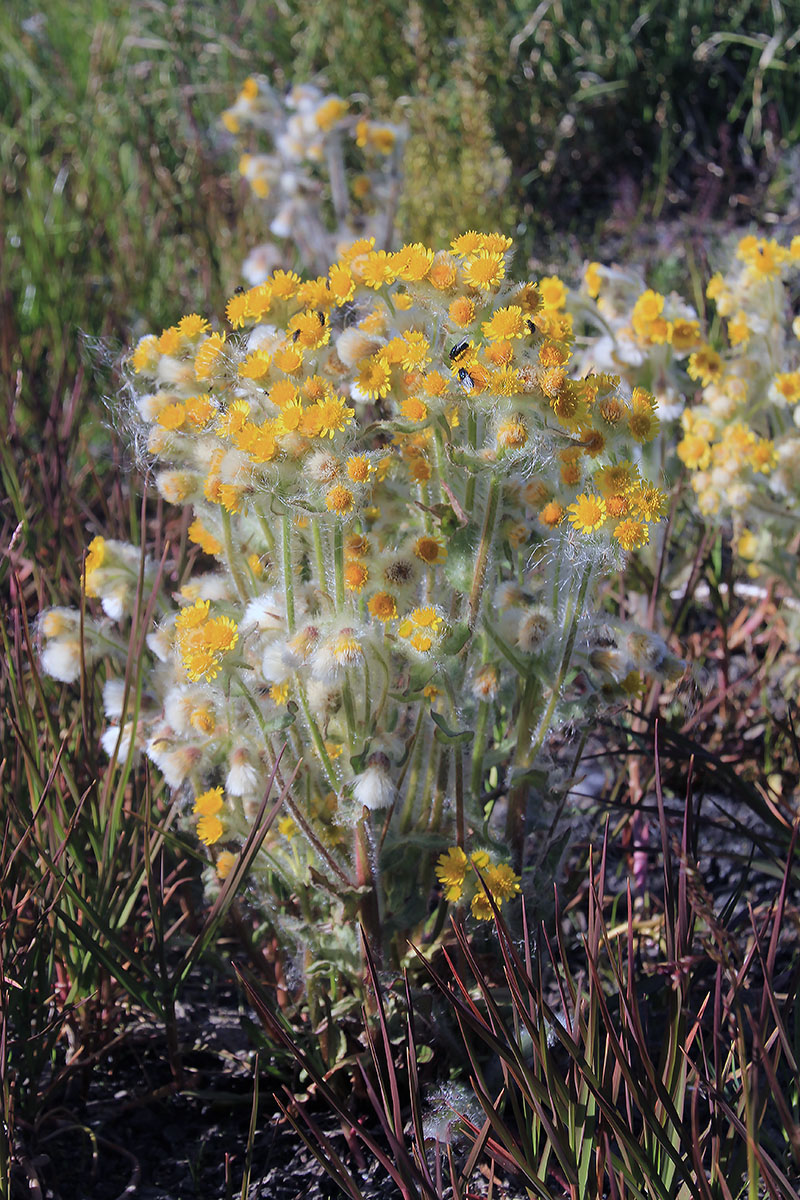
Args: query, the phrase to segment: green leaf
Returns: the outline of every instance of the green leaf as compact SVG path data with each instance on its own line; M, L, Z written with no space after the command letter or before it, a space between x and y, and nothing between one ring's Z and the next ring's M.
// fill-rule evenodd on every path
M466 742L473 738L474 734L472 730L455 731L450 729L444 719L441 715L431 710L431 716L437 727L434 733L436 740L448 744L456 744Z

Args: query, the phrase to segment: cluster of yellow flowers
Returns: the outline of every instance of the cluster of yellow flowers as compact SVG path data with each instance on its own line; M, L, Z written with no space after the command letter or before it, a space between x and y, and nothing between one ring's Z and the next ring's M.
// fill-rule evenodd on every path
M313 941L319 962L358 954L352 914L366 893L376 896L381 926L398 944L447 901L460 902L471 863L499 902L514 896L538 806L534 801L552 727L603 703L626 703L648 675L672 675L679 666L661 639L599 616L592 607L592 581L647 541L664 508L664 494L641 473L642 449L659 431L655 399L642 386L626 391L610 373L575 378L566 286L556 277L521 283L509 277L510 238L469 231L438 252L416 243L387 254L365 238L350 244L325 274L305 281L282 269L227 302L225 331L194 314L139 342L130 356L135 401L160 494L171 503L192 506L193 569L175 597L162 595L134 690L143 698L134 718L122 712L122 680L105 684L108 752L148 754L170 786L190 793L198 831L224 876L252 822L284 741L303 762L281 819L267 837L252 874L272 926L297 947ZM87 558L87 595L119 597L124 554L97 537ZM60 678L76 678L80 661L49 643L75 642L75 625L43 615L44 658L59 662ZM85 619L86 659L124 657L100 620ZM483 919L491 912L476 879L471 912ZM508 799L505 828L489 818L499 796ZM130 613L130 589L111 615ZM128 580L138 572L128 547Z
M288 259L294 264L298 252L307 269L323 270L335 255L337 246L361 234L374 235L378 244L388 248L393 242L393 224L401 183L400 164L407 131L404 126L371 120L338 95L325 93L311 84L296 85L284 97L262 76L247 77L233 106L222 112L222 123L240 146L239 172L267 211L271 235L287 242ZM275 243L266 242L253 250L244 263L244 277L253 285L261 282L286 256ZM353 170L353 156L359 159L359 170Z
M675 296L666 297L647 288L638 276L590 262L584 276L584 292L573 304L589 326L582 361L618 369L632 385L645 384L657 394L661 415L680 417L677 457L692 473L691 481L701 517L731 521L735 548L754 577L765 571L787 578L794 576L783 550L795 533L800 500L800 368L800 320L792 315L788 284L800 267L800 236L784 247L774 240L750 235L740 238L728 267L712 277L706 292L716 311L710 335L705 335L695 312Z

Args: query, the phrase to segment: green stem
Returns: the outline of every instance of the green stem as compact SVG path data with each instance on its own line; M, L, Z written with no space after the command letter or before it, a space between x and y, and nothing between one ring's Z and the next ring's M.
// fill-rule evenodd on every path
M335 794L339 792L339 784L334 767L326 749L323 737L310 711L305 690L299 683L297 689L301 705L312 739L316 751L322 763L330 785Z
M333 539L334 559L335 593L336 608L339 612L344 606L345 595L344 576L344 561L343 530L341 525L337 524L334 530Z
M469 600L469 626L474 629L478 616L485 582L490 549L499 506L500 484L497 476L492 476L481 535L475 563L474 578Z
M474 412L470 410L467 419L467 434L469 447L472 451L476 451L477 447L477 416ZM470 515L474 503L475 487L475 482L476 478L474 472L470 472L467 482L465 497L465 510Z
M342 688L342 693L348 736L348 741L352 751L354 745L356 721L354 699L349 674L346 670Z
M281 521L282 535L282 553L284 584L288 628L290 633L295 633L295 617L293 587L292 560L291 555L291 526L289 514L284 511Z
M242 604L246 606L249 599L245 581L236 563L232 534L230 513L222 506L221 510L223 535L227 564L232 576L237 593Z
M263 513L256 509L256 513L259 526L263 534L268 551L274 554L275 548L275 538Z
M583 573L576 601L568 610L567 620L571 622L570 629L558 674L547 709L544 714L535 743L529 756L529 763L534 761L543 744L563 686L564 681L569 670L575 643L579 622L592 574L592 564L588 564Z
M316 568L320 590L327 595L328 593L328 585L321 534L320 523L318 519L312 518L311 522L312 532L312 539L314 551Z
M478 706L478 710L476 722L470 782L470 789L472 797L476 801L480 799L483 770L483 759L486 743L488 725L489 703L485 701L481 701Z
M547 707L538 722L539 731L533 744L531 738L540 695L539 680L531 674L526 682L516 728L516 747L513 766L516 770L528 768L535 762L549 730L572 657L580 618L592 574L592 564L587 564L576 597L570 596L565 623L569 623L569 631L562 656L560 666ZM509 796L506 827L506 835L518 870L522 861L528 786L527 781L523 780L511 789Z

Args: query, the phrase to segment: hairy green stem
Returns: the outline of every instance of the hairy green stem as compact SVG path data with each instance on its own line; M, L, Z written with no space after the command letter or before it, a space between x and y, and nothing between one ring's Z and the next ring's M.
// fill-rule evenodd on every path
M230 514L227 509L222 506L221 511L223 536L227 563L238 595L242 604L246 606L249 599L246 585L243 577L236 562L233 543Z
M340 611L344 606L345 595L344 576L344 559L343 530L341 525L337 524L334 530L333 539L334 561L335 591L335 601L337 610Z
M479 612L486 576L490 550L499 506L500 484L497 477L493 476L491 480L480 541L476 558L473 583L469 599L469 623L471 628L475 627Z
M291 634L295 633L295 618L291 548L291 524L288 512L284 512L281 519L282 537L282 555L284 586L288 627Z

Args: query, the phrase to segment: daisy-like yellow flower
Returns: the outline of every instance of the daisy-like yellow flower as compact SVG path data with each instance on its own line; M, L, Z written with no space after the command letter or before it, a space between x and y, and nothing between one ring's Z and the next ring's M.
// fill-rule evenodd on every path
M460 235L451 241L450 245L453 252L459 256L464 257L476 254L483 246L483 235L473 230L470 230Z
M515 874L510 864L502 864L486 865L484 876L486 884L496 903L501 904L511 899L520 892L520 877Z
M395 597L388 592L384 591L376 592L368 601L367 608L370 616L385 623L397 618L398 612Z
M598 296L603 283L604 274L602 264L595 262L590 262L587 266L584 272L584 284L590 297L594 299Z
M233 328L237 329L242 328L245 322L249 318L248 303L248 296L246 292L239 292L231 297L228 301L226 307L226 318Z
M418 331L409 331L402 336L401 343L401 356L400 361L406 372L421 368L431 361L429 352L431 346L423 333Z
M177 328L181 336L188 339L192 339L196 337L207 333L210 327L209 321L197 314L188 314L180 319Z
M395 277L408 282L418 282L425 278L433 263L434 251L420 243L406 244L394 255L393 262Z
M197 835L200 841L207 846L214 845L222 836L224 832L224 827L222 822L218 816L214 815L200 817L197 824Z
M224 804L222 787L216 787L194 797L193 811L196 815L203 816L212 816L218 814L222 809Z
M503 254L498 252L480 251L477 256L469 259L464 263L463 274L465 282L470 286L478 290L488 291L497 287L505 275L505 262Z
M629 518L619 522L613 531L613 536L625 551L631 551L647 543L649 539L649 527L644 522Z
M435 870L436 875L445 890L445 898L450 902L459 902L463 893L463 887L467 872L470 867L470 861L462 848L458 847L452 847L439 856Z
M447 551L441 539L430 535L423 535L416 539L412 549L415 556L429 566L437 565L447 557Z
M360 593L363 589L367 582L369 577L369 571L365 564L359 560L355 559L351 559L346 562L344 568L344 580L346 589L353 592Z
M320 425L319 436L333 438L336 432L341 432L351 423L355 414L355 410L347 406L343 398L334 396L323 400L316 406L319 412Z
M482 889L474 894L470 905L470 909L472 916L481 921L492 919L493 913L489 899L485 892Z
M685 466L693 470L705 470L710 463L711 451L708 441L696 433L687 433L685 437L679 442L676 448L678 456Z
M372 468L369 457L364 454L359 454L348 457L346 464L346 471L350 479L357 483L365 483L369 478Z
M388 393L391 387L391 368L382 356L374 356L363 360L359 365L356 375L356 383L360 392L371 399L383 399Z
M222 362L226 340L224 334L213 333L200 344L194 359L194 369L196 378L201 381L209 380L213 378Z
M521 306L515 305L497 308L490 319L482 324L483 336L490 341L512 338L522 338L527 331Z
M800 371L794 371L792 372L777 374L773 380L772 387L780 398L786 403L791 406L795 405L800 399Z
M342 485L336 484L328 492L325 499L326 506L328 510L337 514L337 515L344 516L352 510L354 503L354 496L352 491Z
M524 422L521 417L515 416L500 422L498 426L496 436L498 448L513 450L522 448L528 442L528 433Z
M391 282L395 279L394 258L392 254L382 250L367 253L359 264L358 270L362 281L366 286L376 290L385 284Z
M692 380L699 381L704 388L719 379L722 373L722 361L719 354L710 346L704 345L690 356L687 371Z
M550 501L539 511L539 519L546 525L551 528L555 528L563 519L566 514L564 507L559 503L555 501Z
M158 414L156 419L159 426L167 430L175 430L179 429L184 425L187 413L185 404L179 402L175 402L166 405Z
M205 553L213 556L222 552L222 543L212 534L208 531L199 519L195 519L190 525L188 531L189 540L198 545Z
M216 872L219 879L224 880L229 876L237 861L237 856L230 851L225 850L220 852L216 861Z
M565 307L567 296L567 290L563 281L557 276L543 277L539 282L539 293L543 307L547 309L561 309Z
M273 274L268 281L270 287L273 295L277 298L285 300L293 297L296 293L300 284L300 278L295 272L278 269Z
M601 527L605 521L607 516L605 500L601 497L583 493L577 497L574 503L568 506L569 521L577 531L587 533L593 532Z
M426 404L421 399L414 397L408 397L402 401L399 407L402 417L407 420L416 422L424 420L428 414L428 409Z

